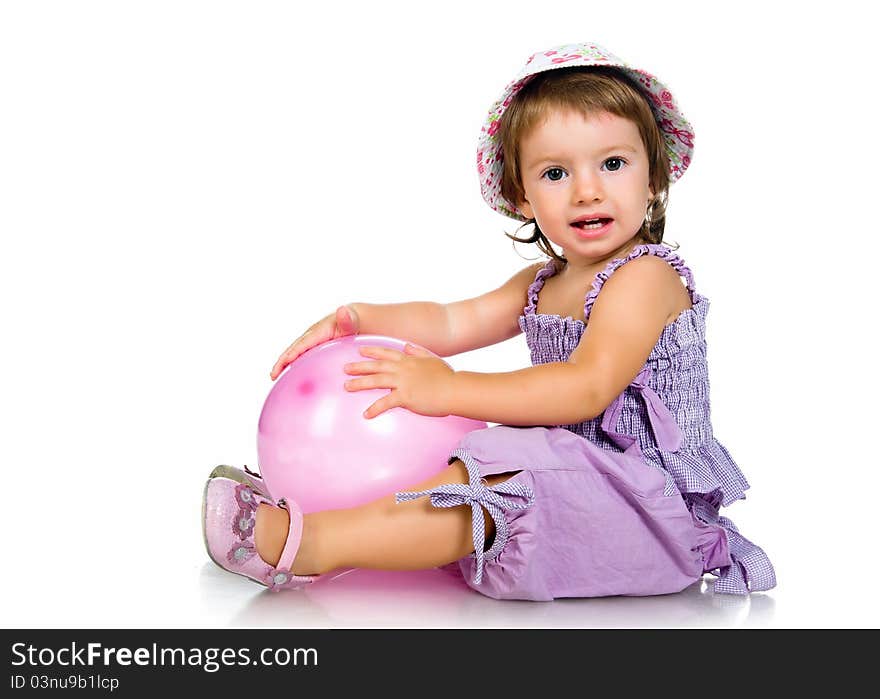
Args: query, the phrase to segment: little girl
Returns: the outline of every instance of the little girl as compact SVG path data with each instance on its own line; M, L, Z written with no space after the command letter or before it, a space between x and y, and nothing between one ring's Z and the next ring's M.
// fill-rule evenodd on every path
M349 304L316 323L281 355L270 373L273 380L304 351L329 339L358 332L411 339L404 352L381 347L362 349L365 360L346 365L346 390L391 389L364 413L367 420L397 405L427 416L458 415L499 424L467 434L450 454L447 468L409 492L396 493L355 508L303 514L294 501L273 501L258 474L225 466L214 469L205 488L202 525L209 554L218 565L275 589L300 587L337 568L417 569L456 563L472 588L490 597L535 600L613 595L654 595L681 591L709 572L716 576L714 592L741 594L775 587L774 569L763 550L744 537L718 509L744 497L748 483L711 427L705 333L708 300L697 292L690 268L662 242L668 187L689 167L694 134L664 84L591 43L537 52L494 104L482 130L476 156L483 197L494 210L535 227L529 238L550 260L521 270L500 287L479 297L454 303ZM534 366L518 371L488 374L457 371L416 344L444 357L500 342L524 331Z

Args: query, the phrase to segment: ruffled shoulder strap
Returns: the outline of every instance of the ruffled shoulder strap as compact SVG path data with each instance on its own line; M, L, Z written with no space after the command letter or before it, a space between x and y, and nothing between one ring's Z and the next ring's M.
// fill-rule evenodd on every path
M593 281L591 289L585 297L584 314L585 321L589 319L591 310L599 293L607 280L615 271L628 262L644 255L653 255L661 258L671 265L686 282L686 286L690 294L692 303L696 303L698 296L696 292L692 273L681 258L665 245L651 244L646 244L635 247L626 258L616 258L609 263L604 270L598 273Z
M534 314L536 310L538 295L548 277L554 276L558 271L555 259L550 259L537 273L534 280L527 290L527 304L524 310L524 314Z

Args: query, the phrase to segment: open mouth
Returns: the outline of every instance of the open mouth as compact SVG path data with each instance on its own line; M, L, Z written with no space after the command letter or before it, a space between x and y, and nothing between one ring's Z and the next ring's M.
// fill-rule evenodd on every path
M607 218L600 218L598 219L593 219L585 221L577 221L572 223L572 225L583 230L596 230L601 228L613 219Z

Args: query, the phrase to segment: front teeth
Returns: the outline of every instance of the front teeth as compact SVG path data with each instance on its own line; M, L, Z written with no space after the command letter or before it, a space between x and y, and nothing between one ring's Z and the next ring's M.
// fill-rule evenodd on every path
M593 223L581 224L580 228L587 229L597 229L603 226L604 225L600 220L599 222Z

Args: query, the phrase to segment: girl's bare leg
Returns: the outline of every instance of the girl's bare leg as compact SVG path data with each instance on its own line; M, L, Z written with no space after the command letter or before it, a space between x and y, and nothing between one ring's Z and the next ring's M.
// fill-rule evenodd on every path
M341 568L365 568L395 570L406 570L430 568L453 562L473 552L472 513L470 505L442 508L432 507L429 496L397 504L393 493L364 505L348 509L330 510L306 514L301 545L291 571L298 575L318 574ZM277 564L288 532L288 515L281 509L264 504L259 506L256 516L255 543L260 557L271 565ZM451 483L469 483L464 463L456 459L449 467L434 477L407 490L420 491ZM491 516L484 511L486 541L494 535L495 529ZM489 486L508 480L513 472L485 477Z

